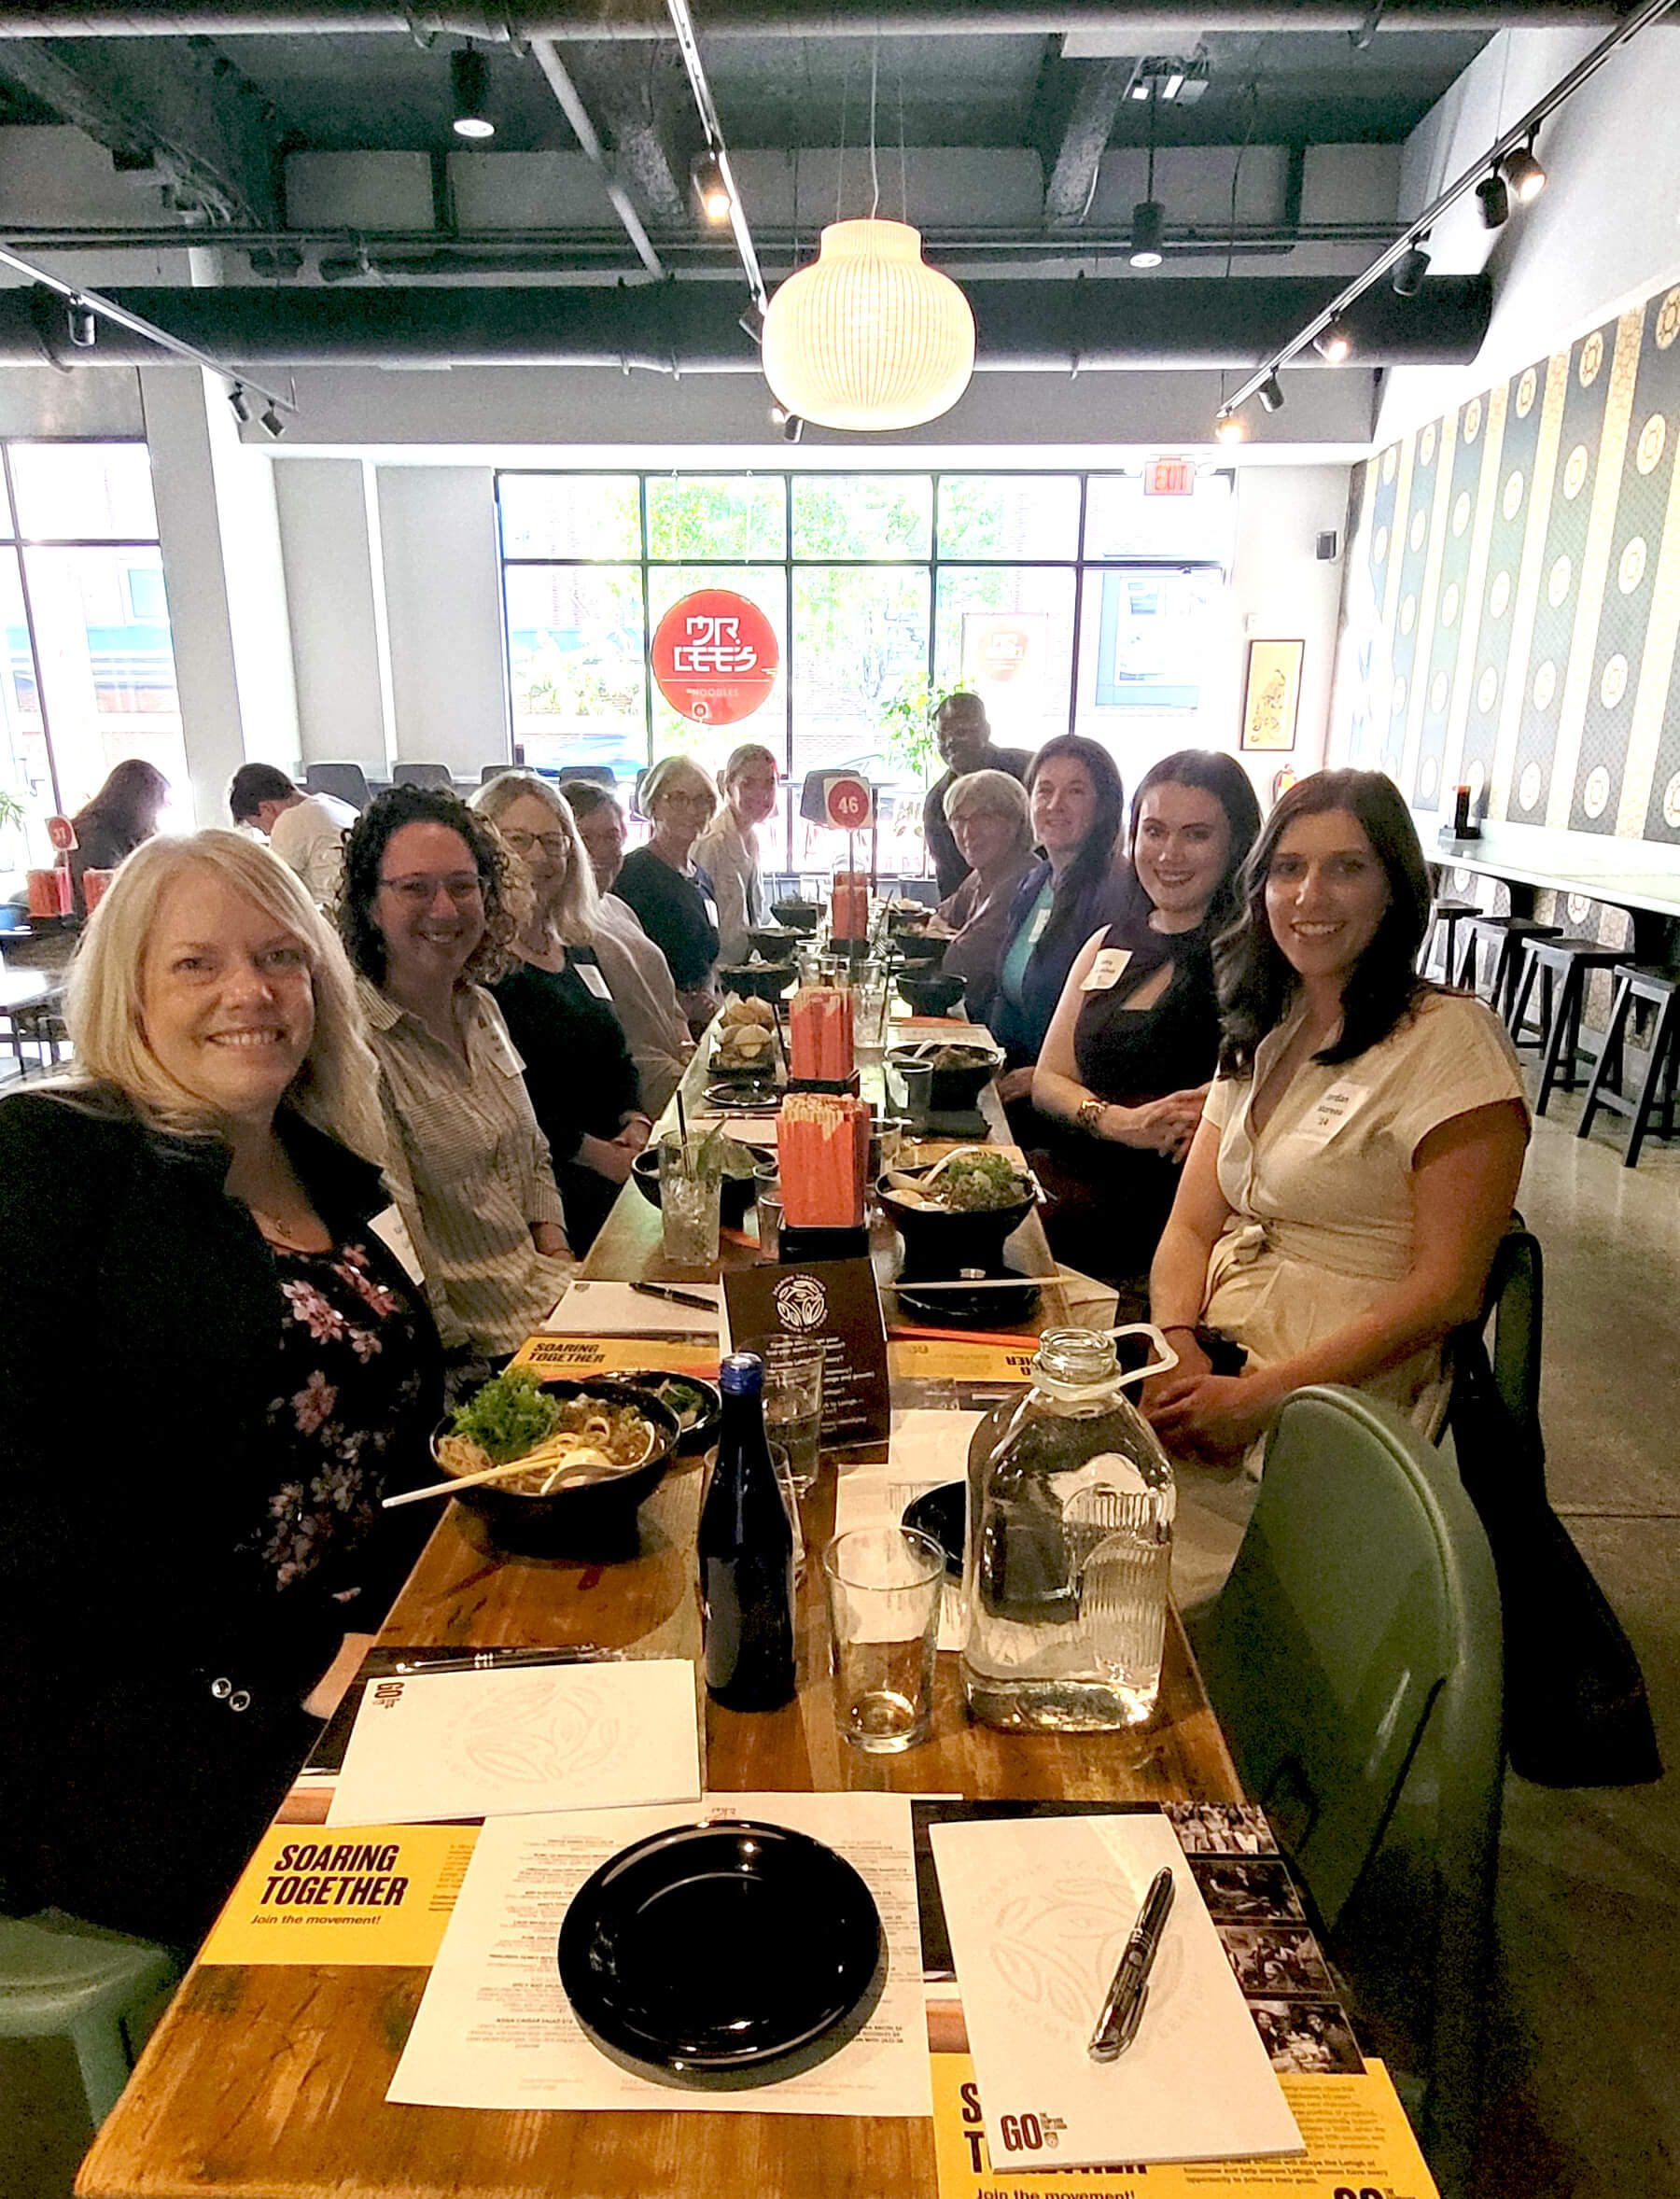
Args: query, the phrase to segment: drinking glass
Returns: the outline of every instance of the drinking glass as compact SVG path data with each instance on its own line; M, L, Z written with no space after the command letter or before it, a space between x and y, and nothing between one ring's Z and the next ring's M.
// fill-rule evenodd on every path
M823 1552L823 1577L832 1632L835 1718L846 1741L867 1753L894 1753L909 1747L926 1737L931 1716L936 1655L945 1563L944 1551L931 1538L914 1530L889 1525L857 1529L834 1537Z
M788 1452L791 1480L797 1494L804 1496L814 1486L819 1472L822 1418L822 1388L824 1348L820 1340L780 1333L738 1347L758 1353L764 1366L763 1394L768 1440L784 1447Z
M754 1168L755 1196L760 1259L774 1261L778 1256L783 1208L778 1165L775 1163L761 1163Z
M677 1268L716 1269L718 1264L721 1182L717 1173L699 1165L697 1150L675 1137L660 1141L660 1177L664 1254L666 1261Z
M905 1120L912 1133L920 1134L929 1128L931 1101L932 1070L931 1064L901 1064L898 1072L903 1090L903 1109Z
M874 963L868 965L853 986L855 1056L860 1064L881 1062L885 1051L890 983Z

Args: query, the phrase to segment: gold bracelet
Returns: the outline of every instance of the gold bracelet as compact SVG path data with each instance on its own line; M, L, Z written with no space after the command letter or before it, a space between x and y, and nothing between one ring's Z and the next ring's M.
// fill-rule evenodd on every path
M1078 1127L1093 1137L1099 1136L1100 1119L1108 1104L1096 1097L1092 1096L1085 1100L1076 1110L1075 1118Z

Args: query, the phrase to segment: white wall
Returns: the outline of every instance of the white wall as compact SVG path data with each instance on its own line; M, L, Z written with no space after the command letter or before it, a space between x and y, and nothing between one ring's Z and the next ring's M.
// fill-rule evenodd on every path
M383 585L371 466L357 458L278 462L273 469L289 615L301 753L304 762L357 761L373 775L384 776L394 741L387 666L383 649Z
M1295 749L1291 753L1255 752L1241 758L1265 805L1275 771L1287 762L1300 777L1322 767L1326 748L1347 527L1350 472L1342 466L1245 467L1239 473L1238 533L1232 593L1237 642L1237 683L1230 721L1236 727L1241 711L1241 683L1250 639L1303 639L1305 646ZM1324 531L1337 535L1337 553L1330 562L1318 560L1315 538Z
M1462 272L1488 264L1496 286L1493 315L1478 358L1465 369L1396 369L1384 381L1376 441L1385 445L1515 371L1560 348L1680 273L1680 133L1673 125L1680 92L1680 31L1659 23L1623 49L1545 125L1537 145L1548 179L1543 194L1491 235L1481 229L1476 199L1466 198L1437 226L1430 247L1439 272ZM1574 32L1513 32L1498 35L1423 120L1407 144L1400 190L1403 212L1418 212L1603 36L1598 28Z
M398 755L405 760L446 763L459 775L476 777L482 764L508 757L499 556L496 526L493 469L442 466L379 469L378 503Z

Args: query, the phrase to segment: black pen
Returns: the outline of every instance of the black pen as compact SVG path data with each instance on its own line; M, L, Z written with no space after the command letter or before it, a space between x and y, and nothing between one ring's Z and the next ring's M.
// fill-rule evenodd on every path
M686 1292L671 1286L649 1282L635 1282L630 1285L633 1292L704 1311L715 1315L720 1311L717 1302L692 1292Z
M1171 1870L1164 1867L1155 1877L1122 1954L1088 2049L1089 2057L1100 2064L1114 2061L1135 2039L1148 1995L1148 1981L1174 1899L1174 1881Z

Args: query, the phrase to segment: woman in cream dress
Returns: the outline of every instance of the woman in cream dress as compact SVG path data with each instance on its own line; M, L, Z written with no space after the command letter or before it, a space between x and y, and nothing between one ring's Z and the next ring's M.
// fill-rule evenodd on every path
M1243 872L1244 918L1219 945L1222 1059L1150 1277L1153 1316L1179 1354L1179 1367L1148 1387L1144 1409L1174 1456L1217 1470L1211 1482L1193 1474L1186 1494L1227 1493L1214 1507L1237 1525L1253 1497L1231 1487L1230 1468L1258 1461L1259 1442L1290 1393L1311 1382L1354 1385L1388 1401L1433 1435L1446 1408L1442 1343L1478 1310L1494 1251L1511 1215L1530 1128L1520 1074L1503 1026L1478 1000L1425 985L1412 970L1429 912L1428 875L1399 790L1381 774L1340 770L1301 780L1276 806Z

